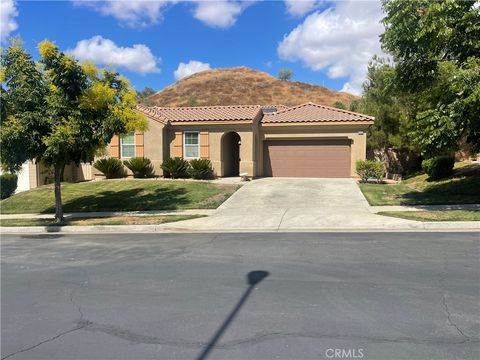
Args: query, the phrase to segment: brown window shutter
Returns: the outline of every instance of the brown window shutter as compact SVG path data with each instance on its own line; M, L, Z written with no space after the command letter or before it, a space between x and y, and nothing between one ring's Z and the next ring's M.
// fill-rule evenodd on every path
M208 159L209 157L209 135L208 131L204 131L200 132L200 158L203 159Z
M144 136L143 132L138 132L136 133L135 134L135 156L138 157L144 157Z
M175 136L173 144L173 154L172 152L173 157L183 157L183 132L181 131L176 131L175 134Z
M120 157L119 144L119 137L118 135L114 135L111 140L110 143L110 156L114 158L118 158Z

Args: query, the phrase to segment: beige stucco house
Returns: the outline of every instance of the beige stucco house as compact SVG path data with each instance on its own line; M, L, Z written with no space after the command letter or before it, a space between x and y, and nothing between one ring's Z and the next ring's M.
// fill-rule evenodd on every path
M149 125L148 131L121 138L113 138L109 148L110 156L124 158L135 156L144 156L150 159L154 165L156 174L163 174L160 166L164 159L171 157L182 157L186 159L202 158L211 160L216 176L235 176L244 173L252 177L275 176L310 177L348 177L355 176L355 161L366 157L366 130L373 124L374 118L358 113L311 103L307 103L295 107L248 105L169 108L137 106L139 110L147 117Z
M145 133L139 132L122 137L115 136L107 148L109 156L124 159L135 157L148 157L152 162L157 176L163 175L160 165L168 157L182 157L186 159L202 158L211 160L216 176L224 177L245 174L253 178L269 176L280 177L284 176L297 177L322 177L345 178L355 176L355 161L366 157L366 131L375 119L369 116L344 110L311 103L291 107L276 105L265 106L251 105L189 107L170 108L137 106L137 109L145 115L148 121L148 129ZM92 179L101 174L88 163L80 166L70 165L65 170L64 175L65 181L79 181ZM49 180L41 165L30 164L25 173L31 188L42 185Z

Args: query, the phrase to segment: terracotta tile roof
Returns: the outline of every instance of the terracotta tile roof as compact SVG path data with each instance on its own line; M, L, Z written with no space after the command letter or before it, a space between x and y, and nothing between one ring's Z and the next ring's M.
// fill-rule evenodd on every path
M308 103L289 108L283 105L243 105L221 106L185 107L168 108L155 106L149 107L141 105L137 105L137 109L155 120L164 124L171 122L217 121L239 121L252 120L262 113L263 115L262 123L323 122L369 122L373 123L374 118L369 116L349 111L311 103ZM263 109L276 107L278 112L267 112L263 113Z
M316 104L310 102L308 103L285 109L277 112L264 114L262 121L262 123L271 123L314 122L369 122L373 123L374 117L369 116L362 114L317 104Z
M156 107L149 107L139 104L137 104L137 110L143 113L157 121L161 123L166 124L167 123L167 119L159 112L154 108Z
M215 106L193 107L178 107L174 108L158 107L152 107L153 111L159 114L168 121L175 122L209 121L231 121L252 120L260 114L261 110L261 105L235 105L233 106Z

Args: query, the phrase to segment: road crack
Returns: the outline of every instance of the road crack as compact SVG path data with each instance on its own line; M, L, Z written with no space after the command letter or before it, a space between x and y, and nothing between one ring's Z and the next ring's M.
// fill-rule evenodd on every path
M443 269L440 275L439 281L442 294L442 303L448 326L455 328L459 335L465 339L465 342L470 341L470 337L465 334L460 328L458 324L457 324L452 320L452 316L447 302L447 298L445 282L447 277L447 273L448 257L446 252L444 249L444 256Z
M7 359L20 353L26 352L34 349L42 345L56 340L64 336L82 329L89 325L89 321L84 321L84 315L81 306L75 301L74 296L76 292L85 287L88 282L87 279L81 283L77 287L70 291L69 295L69 299L72 304L79 314L79 318L76 322L77 325L73 328L59 333L51 337L40 342L9 354L1 358L1 360ZM88 278L86 273L84 270L85 277Z
M378 343L400 343L423 344L452 344L450 345L463 344L469 340L453 340L446 338L428 338L422 339L410 337L403 337L367 336L351 334L334 334L318 332L272 332L266 331L256 333L252 336L232 340L221 343L215 345L214 348L227 350L245 346L252 345L267 341L285 338L302 338L321 339L340 340L367 341ZM84 321L84 323L79 323L85 331L100 332L112 336L137 344L150 344L172 346L182 348L200 349L206 346L207 342L187 340L183 339L169 339L162 337L137 333L130 330L112 325L101 324L90 321ZM476 338L473 342L480 342Z
M283 213L281 217L280 221L277 228L277 232L279 231L284 218L286 214L289 209L287 208Z
M447 316L448 325L454 327L460 335L464 337L467 341L470 340L470 337L469 337L461 330L457 324L453 322L451 318L451 314L448 307L445 294L444 294L442 300L445 312Z
M84 281L78 288L73 289L70 293L69 297L70 301L74 307L78 312L80 316L78 322L80 322L83 320L84 316L84 315L82 311L81 305L76 302L74 298L74 294L81 289L84 288L88 281Z
M60 333L52 337L42 341L36 344L23 349L21 349L5 356L0 359L2 360L6 359L23 352L29 351L42 345L53 341L57 339L66 335L82 329L87 325L85 324L80 325L82 326L78 326L74 328Z

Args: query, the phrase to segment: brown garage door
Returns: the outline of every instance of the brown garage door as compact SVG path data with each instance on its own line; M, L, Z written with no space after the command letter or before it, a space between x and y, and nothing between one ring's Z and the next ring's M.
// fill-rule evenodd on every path
M341 178L350 177L351 160L350 159L350 147L351 141L347 139L326 139L324 140L270 140L264 142L264 176L285 177L336 177Z

